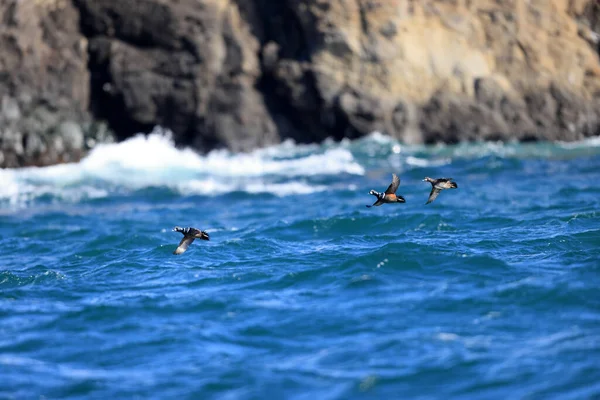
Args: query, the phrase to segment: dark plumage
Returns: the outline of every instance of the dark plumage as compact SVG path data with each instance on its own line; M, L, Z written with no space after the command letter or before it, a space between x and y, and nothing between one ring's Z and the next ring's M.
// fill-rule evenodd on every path
M379 206L386 203L404 203L405 199L401 196L395 194L400 184L400 180L396 174L392 174L392 181L384 193L380 193L372 189L369 193L370 194L377 197L376 202L372 205L368 205L365 207L369 208L375 206Z
M185 252L189 246L196 238L209 241L209 236L207 232L199 230L195 228L190 227L182 228L177 226L173 228L173 232L174 231L182 233L184 236L176 249L173 254L177 255L181 254Z
M453 189L457 188L457 184L455 182L451 182L454 178L442 178L434 179L427 177L422 181L430 182L432 186L432 189L429 196L428 201L424 204L428 204L434 201L442 190L447 189Z

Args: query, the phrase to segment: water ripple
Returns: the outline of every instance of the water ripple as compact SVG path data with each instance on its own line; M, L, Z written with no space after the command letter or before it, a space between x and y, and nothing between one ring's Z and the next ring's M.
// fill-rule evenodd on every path
M203 156L179 150L154 137L136 143L165 161L159 169L147 158L127 158L122 146L106 149L84 163L53 168L1 171L0 208L0 362L2 398L290 398L349 399L372 398L596 398L600 395L599 274L597 251L600 241L598 206L600 150L596 142L579 144L408 146L378 134L361 140L305 146L289 144L238 156L224 152ZM393 171L400 174L406 203L369 208L369 189L384 190ZM170 230L177 224L209 230L211 241L195 241L182 256L172 254L182 236ZM430 189L423 176L455 176L460 189L443 192L434 203L424 205ZM224 167L212 176L211 167Z

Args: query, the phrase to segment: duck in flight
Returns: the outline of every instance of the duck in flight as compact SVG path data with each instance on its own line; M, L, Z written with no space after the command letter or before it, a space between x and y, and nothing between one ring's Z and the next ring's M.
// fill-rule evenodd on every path
M442 178L434 179L427 177L422 180L431 183L432 187L428 200L425 204L428 204L434 201L442 190L447 189L456 189L458 185L454 182L450 182L454 179L452 178Z
M380 193L374 190L370 190L369 194L377 197L376 202L372 205L368 205L365 207L369 208L375 206L379 206L386 203L405 203L405 199L401 196L395 194L400 184L400 180L396 174L392 174L392 181L384 193Z
M177 226L173 228L173 232L174 231L182 233L184 236L176 249L173 254L177 255L181 254L185 252L189 246L196 238L209 241L209 236L207 232L196 229L197 228L190 227L182 228Z

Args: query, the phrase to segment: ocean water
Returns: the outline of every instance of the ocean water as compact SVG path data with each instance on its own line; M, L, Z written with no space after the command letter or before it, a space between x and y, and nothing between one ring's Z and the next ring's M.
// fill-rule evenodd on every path
M99 146L82 162L43 168L0 170L0 399L190 398L207 399L600 399L600 139L574 143L503 144L491 143L449 146L405 146L378 133L356 141L315 145L284 144L242 155L219 151L203 156L175 147L159 129L148 137L139 136L122 143ZM399 174L405 203L366 208L374 199L368 190L384 191L394 173ZM208 230L210 242L197 240L180 257L172 254L182 235L170 230L176 225ZM454 177L459 189L443 191L433 204L425 205L430 189L423 177Z

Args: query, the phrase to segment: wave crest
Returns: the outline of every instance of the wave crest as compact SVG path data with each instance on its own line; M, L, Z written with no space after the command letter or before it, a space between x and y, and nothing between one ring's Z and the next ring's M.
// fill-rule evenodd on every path
M364 175L364 168L356 162L350 150L339 146L296 145L292 142L285 142L279 145L246 153L235 154L225 150L215 150L203 156L188 148L180 149L173 144L171 132L157 127L153 132L147 135L140 134L120 143L102 144L93 149L88 156L79 162L39 168L8 169L0 170L0 204L23 205L42 197L58 200L73 201L108 196L114 189L137 190L152 187L166 188L184 194L216 195L236 191L251 193L270 193L280 196L311 193L324 190L326 186L310 182L312 177L345 174Z
M76 202L81 200L107 197L113 193L122 193L149 188L162 188L184 195L219 195L232 192L267 193L279 196L308 194L340 187L339 175L364 176L367 169L403 172L425 169L450 169L456 160L474 160L492 157L500 159L539 158L564 158L586 156L600 153L600 139L595 138L573 143L536 143L528 144L489 142L451 145L406 145L391 137L376 132L356 140L345 139L340 142L326 141L322 144L298 145L291 141L246 153L232 153L226 150L216 150L202 156L190 149L180 149L174 145L170 131L157 128L148 135L140 134L120 143L102 144L93 149L81 162L40 168L0 169L0 206L24 206L37 201L59 201Z

